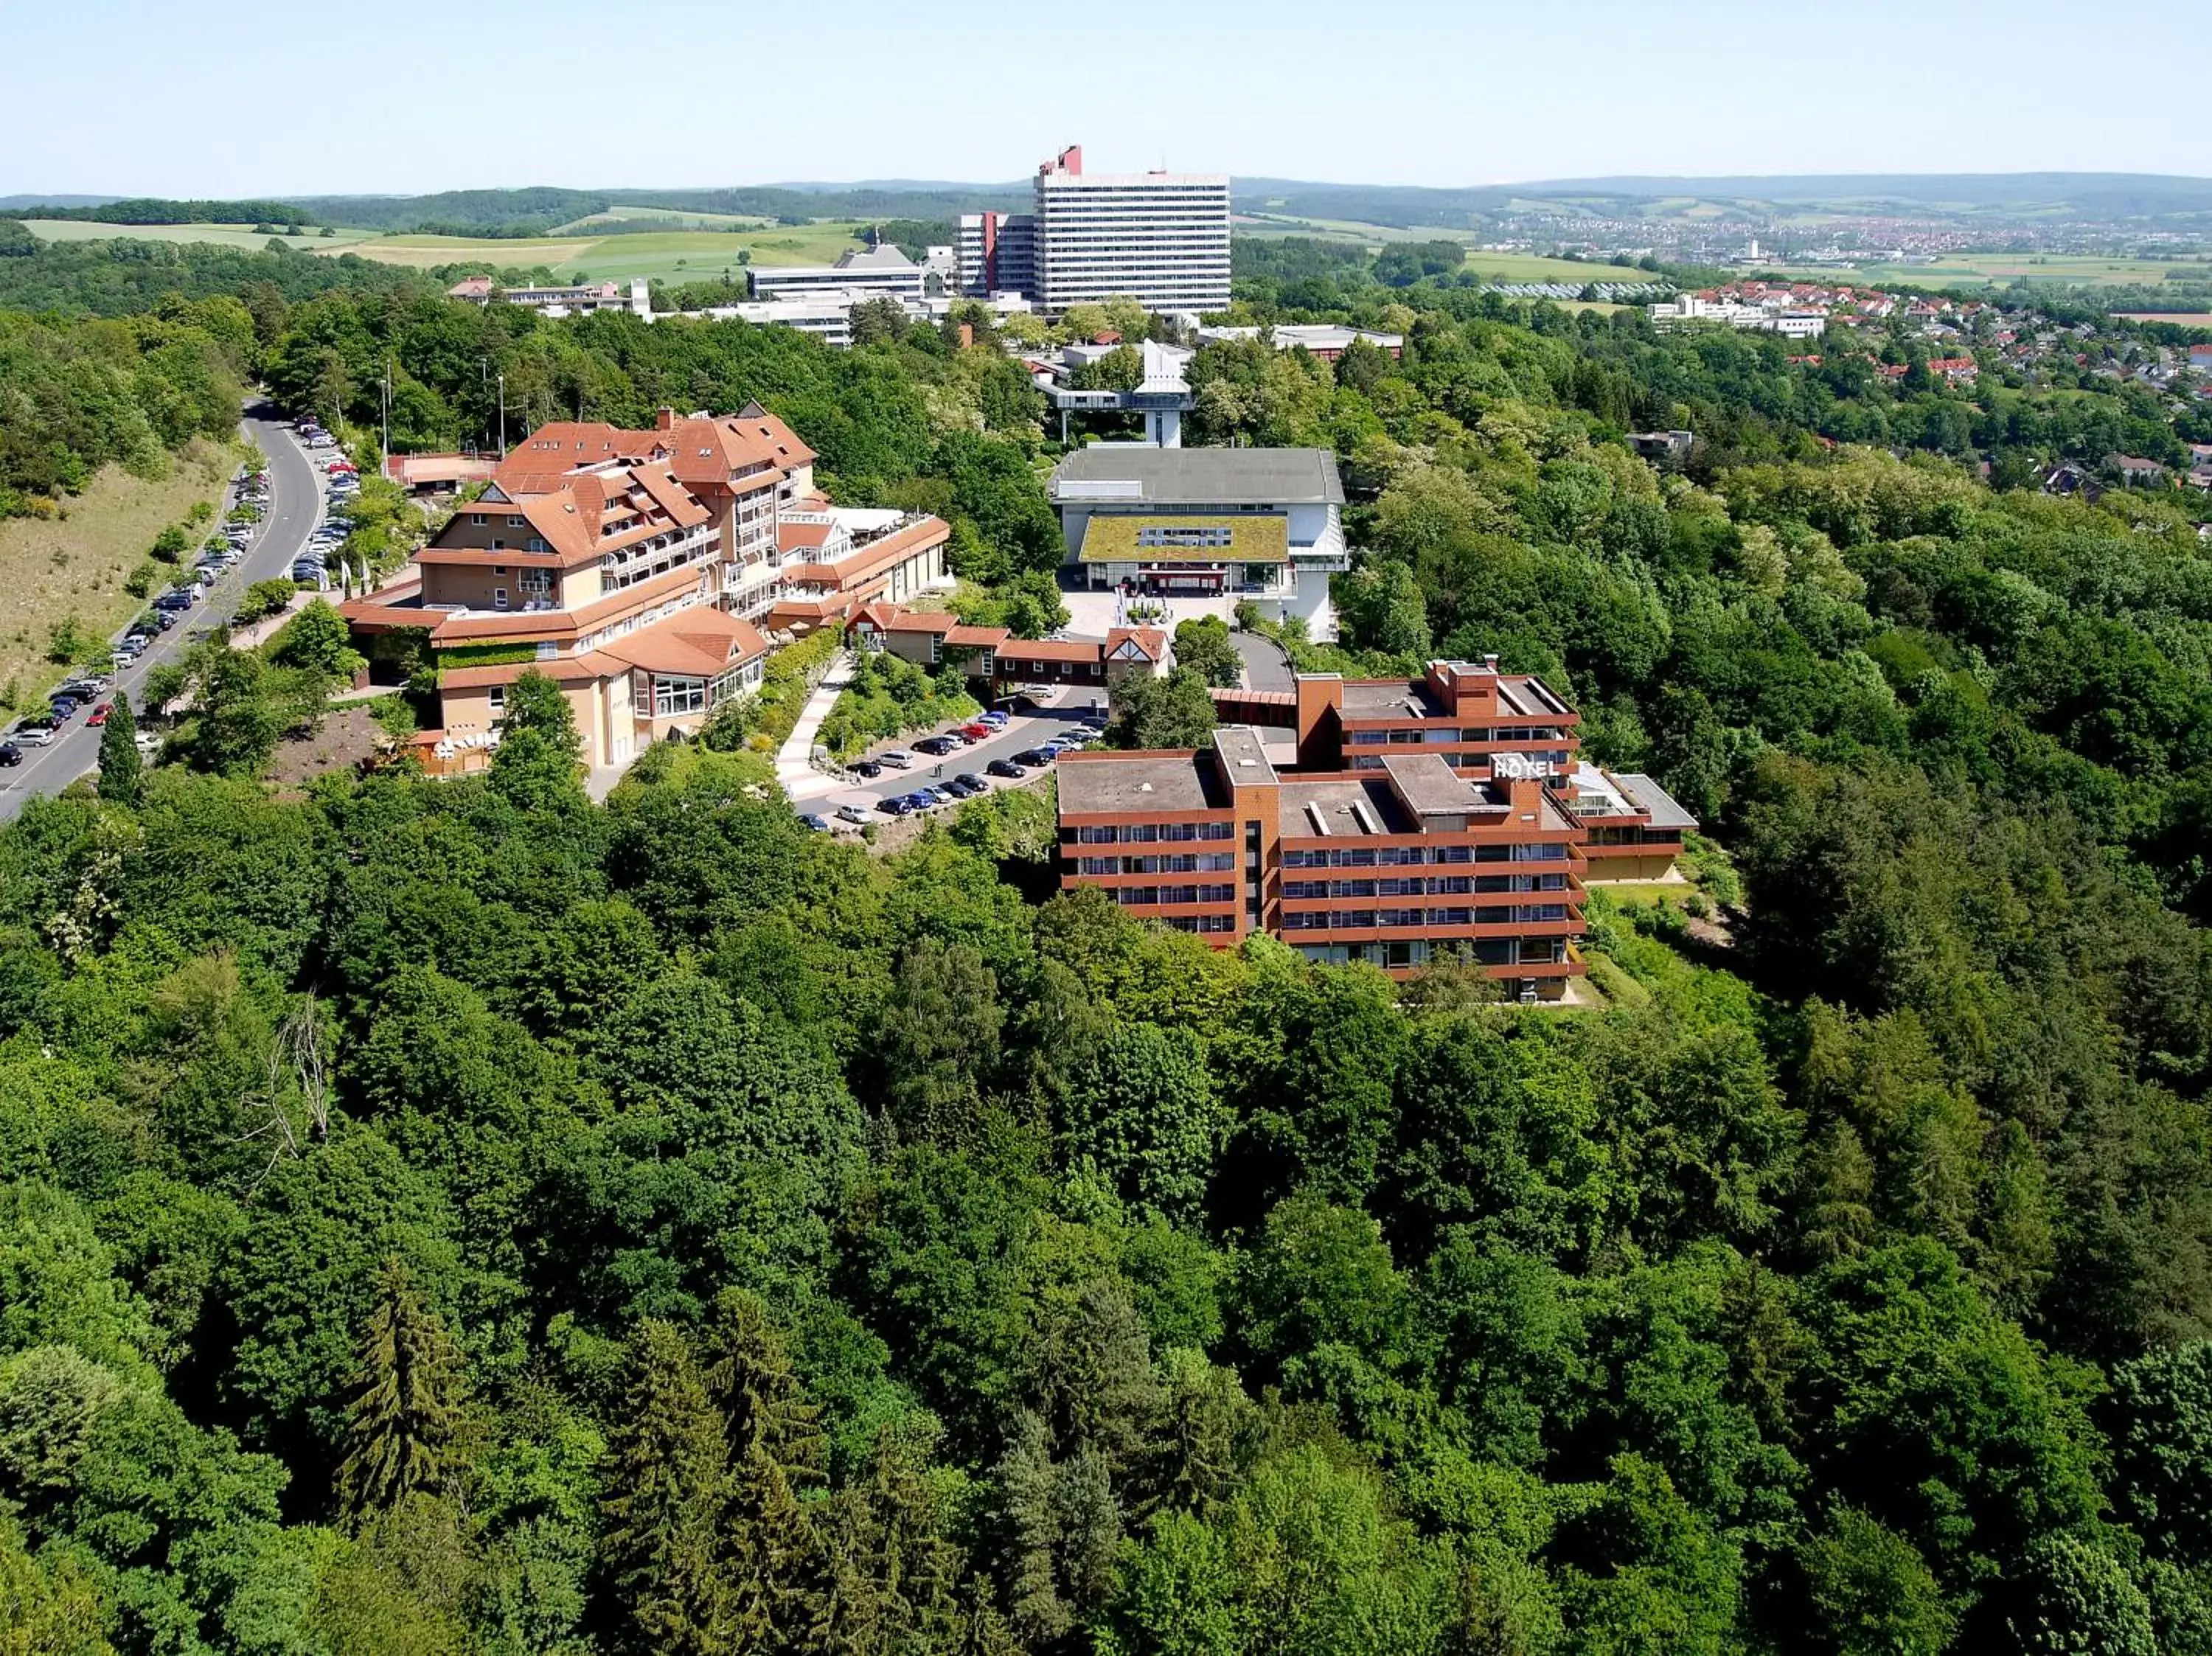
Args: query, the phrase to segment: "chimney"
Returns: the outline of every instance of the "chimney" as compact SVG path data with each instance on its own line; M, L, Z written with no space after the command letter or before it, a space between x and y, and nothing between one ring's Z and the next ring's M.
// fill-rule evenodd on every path
M963 349L972 348L975 343L974 329L972 324L963 323L959 325L958 334L960 346Z
M1531 776L1513 776L1507 780L1509 808L1516 820L1532 820L1540 816L1545 785L1541 777Z
M1499 668L1499 657L1493 652L1484 656L1482 659L1482 665L1485 672L1493 677L1498 675Z
M672 407L664 405L658 410L657 420L657 428L659 432L665 433L672 431L675 420L675 415Z

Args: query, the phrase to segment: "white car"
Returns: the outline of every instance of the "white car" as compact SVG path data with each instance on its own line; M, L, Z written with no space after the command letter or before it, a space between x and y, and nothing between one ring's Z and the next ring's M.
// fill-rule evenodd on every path
M43 747L51 744L56 732L52 726L39 725L26 725L19 727L9 733L9 737L21 745Z
M903 749L893 749L875 755L878 761L885 767L900 769L910 769L914 764L914 755Z
M848 804L839 808L835 814L839 819L849 823L865 825L870 819L868 810L855 804Z

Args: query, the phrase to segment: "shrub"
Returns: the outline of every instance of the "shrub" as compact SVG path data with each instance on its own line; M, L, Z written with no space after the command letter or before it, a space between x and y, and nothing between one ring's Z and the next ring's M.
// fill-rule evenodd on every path
M148 558L133 569L125 582L125 588L133 597L144 598L161 579L160 565Z
M254 622L281 611L289 602L295 590L295 583L287 577L254 582L248 588L238 609L236 620L243 624Z
M156 537L150 549L152 557L163 562L173 564L179 562L183 555L191 548L191 541L186 531L179 525L170 525L163 529Z

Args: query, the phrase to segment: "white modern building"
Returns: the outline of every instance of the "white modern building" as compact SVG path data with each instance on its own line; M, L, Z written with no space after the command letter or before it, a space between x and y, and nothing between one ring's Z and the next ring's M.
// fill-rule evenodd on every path
M831 266L750 267L752 297L757 300L809 297L829 290L848 290L866 298L894 298L919 307L925 294L925 271L894 245L885 243L870 248L848 251Z
M1047 314L1059 316L1073 306L1129 296L1153 312L1198 315L1226 309L1231 297L1231 192L1228 175L1139 174L1085 174L1080 146L1072 146L1041 167L1034 181L1035 209L1030 215L969 215L961 219L958 255L962 290L979 296L1004 290L1025 293Z
M1328 577L1350 567L1340 521L1345 494L1334 454L1321 449L1194 448L1096 443L1064 458L1049 484L1068 549L1066 561L1091 589L1249 598L1273 620L1302 617L1316 640L1334 635Z

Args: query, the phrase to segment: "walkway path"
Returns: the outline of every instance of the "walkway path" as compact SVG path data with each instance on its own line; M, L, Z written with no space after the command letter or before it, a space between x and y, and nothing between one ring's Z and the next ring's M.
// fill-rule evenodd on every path
M813 768L810 759L819 729L832 709L841 692L851 682L858 664L851 652L841 652L832 661L823 678L810 697L790 736L777 751L776 779L793 801L825 795L846 785Z

